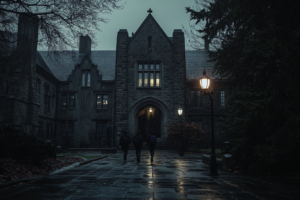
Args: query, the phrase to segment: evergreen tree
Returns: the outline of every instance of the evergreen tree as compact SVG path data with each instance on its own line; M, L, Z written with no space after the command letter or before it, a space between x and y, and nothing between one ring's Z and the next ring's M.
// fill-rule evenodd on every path
M231 78L233 94L227 101L226 109L227 115L223 122L224 134L231 140L233 153L240 162L256 171L278 172L278 170L299 170L300 150L300 81L299 77L300 73L300 20L297 1L289 0L285 1L273 0L215 0L199 11L188 8L186 10L197 23L203 21L207 24L198 32L210 41L216 39L220 41L220 47L210 52L211 60L215 62L214 73Z

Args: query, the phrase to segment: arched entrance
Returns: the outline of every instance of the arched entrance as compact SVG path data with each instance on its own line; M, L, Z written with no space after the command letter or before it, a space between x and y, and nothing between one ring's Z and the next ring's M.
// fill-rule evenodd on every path
M138 111L137 114L138 127L137 128L141 133L143 137L143 140L146 142L149 135L152 131L155 134L156 138L161 138L161 131L162 117L162 113L160 110L160 109L153 105L147 105Z

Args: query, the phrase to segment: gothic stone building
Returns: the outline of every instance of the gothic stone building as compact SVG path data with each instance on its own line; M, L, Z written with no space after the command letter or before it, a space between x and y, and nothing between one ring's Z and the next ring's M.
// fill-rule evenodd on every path
M5 124L9 123L22 125L43 139L55 140L59 145L73 147L115 147L122 130L128 130L132 137L139 129L145 138L153 130L161 144L167 144L167 124L180 121L177 111L179 107L183 107L183 120L192 123L199 123L208 134L210 133L210 101L200 88L199 81L204 68L213 79L211 84L214 91L215 120L217 125L218 119L224 115L225 96L227 92L226 81L212 75L212 64L208 62L208 54L206 50L194 51L186 51L184 34L181 30L175 29L172 37L168 37L150 13L135 33L130 36L126 29L121 29L117 34L117 40L116 51L91 51L91 40L89 36L80 36L79 51L74 54L62 54L60 59L55 61L48 56L48 52L37 52L38 24L37 19L20 16L18 35L19 39L25 43L29 53L23 57L24 61L23 69L26 73L19 84L14 84L15 90L1 94L0 121ZM220 136L220 129L216 124L215 134ZM22 44L20 41L17 48L21 48Z

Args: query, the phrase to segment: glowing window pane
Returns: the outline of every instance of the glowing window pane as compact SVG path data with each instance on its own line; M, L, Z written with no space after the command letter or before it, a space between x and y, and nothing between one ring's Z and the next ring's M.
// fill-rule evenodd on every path
M154 85L154 73L150 73L150 87L153 87Z
M96 109L97 108L99 109L102 108L102 96L101 95L97 95Z
M160 73L156 73L156 87L159 87L160 85Z
M103 108L108 108L108 95L103 95Z
M139 73L139 81L138 86L141 87L142 87L142 73Z
M144 73L144 86L147 87L148 85L148 73Z

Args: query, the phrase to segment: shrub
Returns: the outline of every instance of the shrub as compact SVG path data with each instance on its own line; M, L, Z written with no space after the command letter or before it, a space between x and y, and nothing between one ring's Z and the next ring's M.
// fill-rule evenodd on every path
M32 161L38 164L42 160L46 158L55 158L56 156L54 143L49 140L45 142L39 139L34 135L22 132L22 131L14 127L9 126L0 127L0 157L9 157L17 160Z
M205 137L205 132L203 131L201 126L197 124L192 124L185 122L183 122L182 125L182 139L185 147L187 148L199 146L201 141L203 141ZM174 122L173 121L171 125L166 125L164 126L168 127L168 132L167 139L174 141L175 140L180 141L181 139L181 123Z

